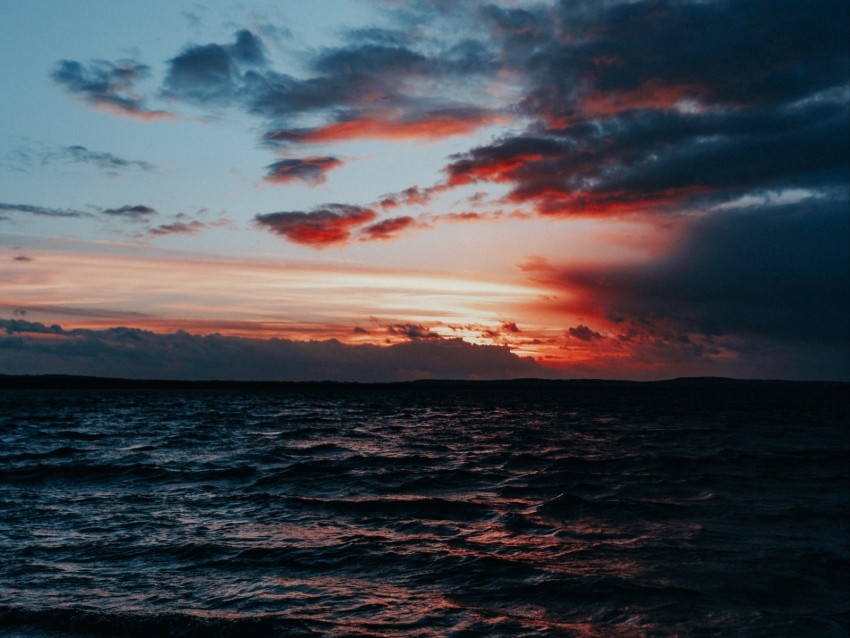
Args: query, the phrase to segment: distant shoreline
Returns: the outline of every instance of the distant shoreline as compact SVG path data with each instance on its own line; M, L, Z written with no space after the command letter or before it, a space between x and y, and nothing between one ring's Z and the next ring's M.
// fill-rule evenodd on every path
M565 389L594 388L598 389L611 388L734 388L739 389L784 386L795 386L850 387L850 382L836 381L762 380L717 377L682 377L665 380L649 381L582 379L549 379L531 378L496 380L420 380L385 382L326 381L275 381L136 379L67 375L0 375L0 390L19 389L63 390L84 389L158 390L162 389L185 390L267 390L329 388L343 389L366 388L408 389L415 388L538 388Z

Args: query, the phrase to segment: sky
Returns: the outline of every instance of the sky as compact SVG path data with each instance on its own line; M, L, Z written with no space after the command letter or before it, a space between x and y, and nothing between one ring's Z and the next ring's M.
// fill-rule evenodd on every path
M240 2L0 0L0 374L79 374L133 378L393 381L413 379L604 378L648 380L684 376L848 380L850 355L850 143L850 5L844 0L599 0L456 2L445 0L244 0Z

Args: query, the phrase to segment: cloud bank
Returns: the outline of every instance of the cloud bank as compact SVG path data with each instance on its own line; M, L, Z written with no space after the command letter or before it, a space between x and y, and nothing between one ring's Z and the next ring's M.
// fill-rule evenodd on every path
M531 360L515 356L506 347L473 345L459 340L413 335L410 341L386 347L371 345L346 345L336 340L318 341L264 340L214 335L200 336L187 333L161 334L130 328L113 328L105 330L68 329L20 320L0 320L0 367L6 374L41 374L48 370L53 373L135 378L246 380L322 380L380 382L419 379L498 379L546 376L546 371ZM410 326L399 326L398 330L408 335Z

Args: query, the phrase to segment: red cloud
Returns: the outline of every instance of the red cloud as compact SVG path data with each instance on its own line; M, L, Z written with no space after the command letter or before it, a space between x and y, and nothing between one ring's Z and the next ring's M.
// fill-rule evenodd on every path
M352 230L358 227L369 223L377 217L373 210L354 206L339 204L330 204L310 212L297 211L269 213L255 216L255 220L258 224L266 227L276 234L281 235L293 242L317 248L346 243L350 240Z
M709 95L708 89L695 84L675 85L665 85L660 81L653 78L632 91L597 91L591 93L584 98L582 106L585 112L592 116L611 115L622 111L634 109L673 109L685 102L690 101L697 105L699 100L703 99Z
M545 156L535 153L528 153L477 161L463 160L458 161L447 167L448 176L448 185L453 186L459 186L479 181L490 181L498 183L513 181L517 178L517 172L529 163L543 160Z
M440 139L453 136L469 134L481 127L503 121L500 116L490 113L465 114L460 115L448 114L434 115L411 121L367 117L348 120L310 129L286 129L273 131L265 135L266 140L301 143L318 143L357 139L401 140L408 139Z
M409 216L403 216L401 217L389 218L368 226L361 230L361 241L387 240L395 238L400 233L409 228L418 226L419 224L415 219Z

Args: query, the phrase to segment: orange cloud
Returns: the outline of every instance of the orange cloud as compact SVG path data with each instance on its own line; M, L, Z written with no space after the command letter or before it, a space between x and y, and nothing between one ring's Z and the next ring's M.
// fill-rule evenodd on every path
M503 117L493 114L481 114L477 117L471 117L467 114L463 116L449 115L439 115L411 121L365 117L338 122L311 129L293 129L272 131L265 136L266 140L284 142L307 143L319 143L360 139L396 140L417 139L440 139L453 136L471 134L481 127L505 121Z

